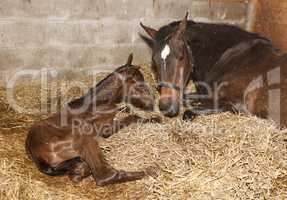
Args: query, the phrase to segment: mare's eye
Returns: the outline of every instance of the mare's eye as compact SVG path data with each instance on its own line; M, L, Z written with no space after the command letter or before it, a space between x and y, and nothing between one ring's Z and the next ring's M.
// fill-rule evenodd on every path
M181 62L184 58L184 55L182 53L179 57L179 59Z

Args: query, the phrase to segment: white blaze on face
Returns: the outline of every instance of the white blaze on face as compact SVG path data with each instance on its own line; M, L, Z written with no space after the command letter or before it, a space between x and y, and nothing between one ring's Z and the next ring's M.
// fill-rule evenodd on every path
M161 53L161 58L164 60L166 60L167 57L170 53L170 49L169 45L166 44Z

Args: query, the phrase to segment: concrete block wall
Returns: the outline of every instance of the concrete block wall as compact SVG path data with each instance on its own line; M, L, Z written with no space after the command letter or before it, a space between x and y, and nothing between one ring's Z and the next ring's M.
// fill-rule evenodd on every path
M246 23L247 2L244 0L182 0L178 1L174 0L0 0L0 65L1 83L5 83L14 72L23 69L33 69L52 68L61 69L82 70L100 68L106 69L118 66L125 62L129 53L134 51L135 62L139 64L142 63L148 63L150 59L150 53L148 48L139 37L139 33L144 33L139 26L139 22L141 21L150 26L157 28L172 21L181 19L188 10L194 20L210 22L215 22L230 23L245 27Z

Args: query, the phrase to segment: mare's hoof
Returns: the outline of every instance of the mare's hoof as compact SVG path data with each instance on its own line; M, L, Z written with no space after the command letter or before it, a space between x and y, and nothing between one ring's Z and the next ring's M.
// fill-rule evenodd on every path
M160 117L152 117L149 121L152 123L162 123L162 118Z
M190 110L188 110L184 112L182 119L185 121L193 121L196 117L197 116L199 115L194 112Z

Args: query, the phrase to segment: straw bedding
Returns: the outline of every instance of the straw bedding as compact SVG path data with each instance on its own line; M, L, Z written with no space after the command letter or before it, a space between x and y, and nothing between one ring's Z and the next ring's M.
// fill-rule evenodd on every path
M97 187L91 177L76 186L66 177L50 177L40 173L25 153L24 145L25 137L30 125L42 118L48 117L40 114L29 115L17 113L8 106L6 98L6 89L0 89L0 96L0 181L0 199L33 199L37 200L46 199L127 199L170 199L175 200L192 199L287 199L287 130L278 130L273 122L249 116L241 116L228 113L199 117L192 123L184 122L179 119L164 119L162 124L136 124L124 129L108 139L100 139L100 144L109 163L118 169L131 170L138 170L145 169L149 176L139 181L105 187ZM29 107L40 108L40 88L32 82L31 85L19 85L15 91L18 102ZM82 94L79 90L73 89L60 94L63 98L61 104ZM77 80L83 81L90 86L92 81L85 76L76 76ZM61 83L69 84L76 79L62 76ZM59 98L59 93L47 103L54 107ZM152 82L149 72L144 68L148 81ZM51 91L57 91L56 87ZM52 88L57 86L53 85L51 81Z

